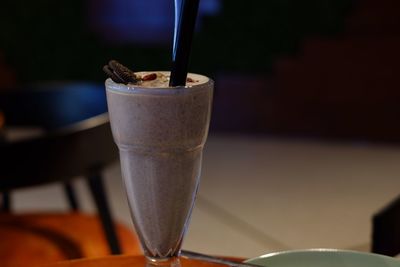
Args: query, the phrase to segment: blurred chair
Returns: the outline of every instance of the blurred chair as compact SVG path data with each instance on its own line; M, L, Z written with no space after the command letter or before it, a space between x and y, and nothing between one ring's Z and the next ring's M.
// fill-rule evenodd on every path
M372 252L386 255L391 256L395 256L400 254L400 197L398 197L390 203L385 207L374 215L372 222Z
M0 112L4 115L5 121L3 132L3 139L0 143L0 191L2 195L0 219L0 233L3 243L0 247L0 263L10 261L11 266L18 266L12 263L11 246L19 245L21 249L15 259L21 259L22 254L27 255L26 248L35 240L40 243L51 241L58 246L58 253L64 254L56 259L67 259L80 257L103 256L108 254L133 253L140 253L139 246L135 235L121 225L114 226L102 180L102 170L117 159L117 149L114 144L109 126L104 87L86 83L48 83L17 90L5 90L0 93ZM54 182L63 182L65 190L65 194L72 212L68 214L42 214L16 215L12 214L12 202L10 196L13 190L24 187L35 186ZM69 180L78 177L85 177L98 211L100 219L79 213L79 204ZM49 253L36 251L31 255L36 255L39 261L45 262L44 255ZM103 242L99 242L99 236L103 236ZM13 240L5 242L7 236ZM10 129L19 129L13 133Z

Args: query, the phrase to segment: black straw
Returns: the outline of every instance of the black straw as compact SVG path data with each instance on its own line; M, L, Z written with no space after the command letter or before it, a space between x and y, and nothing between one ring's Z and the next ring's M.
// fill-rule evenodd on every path
M174 26L179 28L177 28L175 44L173 51L172 62L172 68L169 86L184 86L186 83L188 68L189 59L196 21L199 3L199 0L182 0L178 25Z

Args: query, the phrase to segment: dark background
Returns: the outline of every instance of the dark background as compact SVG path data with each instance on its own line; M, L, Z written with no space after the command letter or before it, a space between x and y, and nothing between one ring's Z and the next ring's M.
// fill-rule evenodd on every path
M294 0L211 1L203 0L209 6L202 9L192 52L190 71L208 75L216 81L215 103L211 130L218 132L262 133L342 139L355 139L385 141L397 141L400 136L400 127L398 121L400 113L400 66L400 2L396 0L306 0L302 1ZM135 70L170 69L172 23L173 19L172 7L173 1L157 0L147 1L107 0L92 1L64 0L55 1L47 0L5 0L0 11L0 84L3 88L12 86L21 87L28 83L52 80L78 80L102 82L105 77L100 68L110 59L116 59Z

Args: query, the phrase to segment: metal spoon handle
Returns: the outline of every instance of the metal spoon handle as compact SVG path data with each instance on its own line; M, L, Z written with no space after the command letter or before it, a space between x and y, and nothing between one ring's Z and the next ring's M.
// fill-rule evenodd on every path
M213 263L226 265L234 267L261 267L258 265L248 263L238 262L237 262L221 258L213 256L211 256L195 252L185 250L181 250L181 255L182 257L191 259L200 260Z

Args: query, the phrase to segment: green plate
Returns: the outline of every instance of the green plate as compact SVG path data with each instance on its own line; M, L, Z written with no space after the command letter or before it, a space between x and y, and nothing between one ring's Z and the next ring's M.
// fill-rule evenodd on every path
M312 249L308 250L301 250L287 251L268 254L245 261L247 262L266 267L400 267L400 260L385 256L376 254L359 252L342 250L328 249Z

